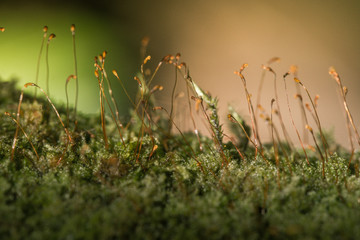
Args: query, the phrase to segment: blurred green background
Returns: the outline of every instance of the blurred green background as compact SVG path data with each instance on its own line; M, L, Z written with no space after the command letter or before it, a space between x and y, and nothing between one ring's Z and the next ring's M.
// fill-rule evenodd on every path
M193 79L202 87L220 98L220 112L224 117L228 102L232 103L244 116L248 116L244 93L240 80L232 73L244 63L248 63L249 67L246 71L249 91L256 96L261 73L261 65L273 57L281 57L281 62L273 65L274 70L282 77L292 63L299 67L299 77L309 89L312 95L319 94L320 98L318 112L325 128L329 129L335 126L335 135L340 142L347 144L345 121L342 106L337 95L336 83L328 74L328 67L335 66L349 90L348 99L357 126L359 126L360 118L359 104L360 100L360 83L359 79L360 59L360 2L356 0L341 1L335 0L320 1L316 0L293 1L289 0L257 1L230 0L218 1L167 1L163 0L151 1L117 1L113 0L101 1L44 1L36 0L29 3L25 1L1 1L0 6L0 25L6 27L6 32L0 34L1 61L0 66L0 76L4 79L8 79L12 76L17 77L23 83L35 80L36 64L42 36L42 26L49 25L49 33L53 32L58 36L51 42L49 55L50 67L51 93L54 97L64 100L64 86L66 77L73 73L72 42L69 28L72 23L76 24L76 32L80 89L79 103L81 111L90 112L97 112L99 107L97 81L93 74L93 57L104 50L108 51L107 65L108 73L115 68L131 93L135 94L135 84L133 77L139 69L140 61L140 42L142 37L150 36L148 52L153 57L150 66L155 66L162 57L168 54L182 53L182 60L189 65ZM154 83L161 83L165 87L160 99L160 104L168 106L174 76L171 67L164 67L159 73ZM274 97L272 76L267 73L261 103L266 109L270 109L270 100ZM291 125L287 110L282 79L279 77L280 104L286 124ZM114 93L122 105L123 114L127 113L127 100L113 77ZM178 111L178 124L185 128L191 127L186 113ZM40 84L45 87L45 61L41 66ZM265 123L260 122L261 131L267 139L267 127ZM300 111L293 110L295 119L301 119ZM290 96L295 92L293 83L289 84ZM184 82L179 82L179 91L184 91ZM296 101L290 98L292 107L297 107ZM290 131L296 140L295 133Z
M128 36L129 30L122 21L117 22L112 14L110 6L95 5L87 4L74 4L70 1L44 3L40 1L15 3L11 1L0 3L0 25L7 29L0 36L1 59L0 70L0 77L5 80L15 78L19 80L20 86L27 82L35 82L37 62L43 35L43 26L48 25L48 37L52 32L57 36L49 44L50 92L51 98L65 102L65 82L68 76L74 73L74 64L72 38L70 27L74 23L76 27L76 45L78 69L79 89L79 109L84 112L92 113L97 112L99 108L97 80L94 75L94 57L105 50L108 52L106 63L108 74L114 83L114 92L116 92L117 100L125 106L120 109L123 115L128 112L126 107L127 101L111 73L111 69L116 69L121 79L126 82L130 82L127 86L130 91L134 90L132 78L136 72L139 59L138 49L140 44L140 39L133 41ZM39 77L39 85L46 91L46 74L45 47L42 54ZM70 98L70 103L74 103L75 91L75 81L70 81L68 86ZM27 91L34 91L33 87Z

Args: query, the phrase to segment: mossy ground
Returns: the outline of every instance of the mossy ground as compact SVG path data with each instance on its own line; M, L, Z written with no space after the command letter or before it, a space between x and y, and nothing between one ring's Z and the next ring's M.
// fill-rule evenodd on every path
M309 153L310 166L302 153L293 151L289 157L290 164L280 152L280 162L278 170L274 156L272 145L265 147L264 153L269 163L259 156L254 156L255 151L249 146L244 153L245 159L241 158L230 142L224 148L224 154L220 154L212 139L200 137L205 150L200 152L197 137L191 133L184 133L185 140L180 134L168 135L159 130L151 135L144 133L140 155L135 154L138 150L139 139L138 122L123 133L124 145L117 133L115 125L108 121L109 149L105 148L102 132L100 116L78 115L77 131L71 131L74 143L66 149L66 135L56 116L44 99L40 98L34 103L33 97L25 94L21 112L22 124L40 156L38 160L27 139L20 132L13 161L11 158L11 147L17 125L6 115L0 116L0 238L5 239L356 239L360 234L360 182L353 165L348 168L349 155L343 151L334 152L325 164L325 178L322 177L322 166L317 154ZM0 111L16 113L19 93L12 82L1 82ZM66 120L66 109L56 104L61 116ZM158 146L152 155L154 140ZM73 122L68 129L73 129ZM190 149L195 151L195 158Z

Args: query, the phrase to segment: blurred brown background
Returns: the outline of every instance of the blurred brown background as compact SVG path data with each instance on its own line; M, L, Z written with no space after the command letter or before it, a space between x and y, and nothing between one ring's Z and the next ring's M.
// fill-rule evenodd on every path
M10 1L2 3L0 23L5 26L16 18L21 22L17 27L26 29L28 23L35 20L28 13L35 14L40 29L53 20L52 14L59 18L56 27L67 30L69 23L76 23L79 29L79 42L81 28L88 28L87 47L79 46L79 50L94 56L104 49L108 50L113 59L111 67L120 70L122 79L128 82L129 89L135 92L135 84L132 79L138 70L140 61L139 52L140 41L143 36L148 36L150 41L147 53L152 56L152 61L149 65L152 69L164 55L180 52L183 60L188 64L193 78L203 89L218 97L223 123L227 122L226 115L227 103L231 104L250 122L246 100L240 79L233 73L244 63L250 64L244 73L251 93L255 102L262 71L260 66L273 57L279 57L281 61L272 65L278 76L278 91L284 120L293 139L297 143L294 132L289 119L282 76L293 63L299 67L299 78L308 88L312 96L320 95L318 110L324 128L329 129L333 127L337 140L344 145L348 145L344 114L338 95L336 83L328 74L329 67L334 66L349 89L348 100L356 125L360 125L359 99L360 83L359 79L360 61L360 3L354 0L344 1L331 0L325 1L291 1L287 0L261 1L237 1L233 0L215 1L137 1L114 1L93 1L82 2L66 1L54 1L50 4L40 1L30 3L14 4ZM159 73L156 82L166 86L160 98L158 103L167 107L174 79L173 68L166 66ZM80 75L80 87L93 84L92 94L97 94L96 80L92 78L92 59L79 59L79 63L88 66L90 70L84 68L83 79ZM274 95L272 74L267 73L260 103L269 111L271 99ZM297 103L293 98L295 91L294 85L289 77L289 92L295 120L300 128L301 118ZM31 67L34 76L38 49L41 38L41 30L36 37ZM179 111L177 120L184 129L190 127L189 118L186 111ZM82 101L80 95L80 103L85 110L87 105L97 106L96 99ZM266 127L262 122L261 131L264 139L269 139ZM1 66L10 61L13 54L1 58ZM184 90L184 81L179 84L178 92ZM124 97L119 97L119 102L128 103ZM21 58L21 53L17 53L16 59ZM96 111L95 107L85 111ZM57 48L54 41L53 52ZM178 102L179 108L185 104ZM22 14L27 18L21 20ZM71 75L71 64L68 68Z

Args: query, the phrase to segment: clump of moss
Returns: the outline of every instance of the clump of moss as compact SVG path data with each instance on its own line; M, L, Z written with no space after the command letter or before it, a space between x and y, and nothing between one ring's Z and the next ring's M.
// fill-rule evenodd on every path
M122 122L112 95L104 64L106 51L96 58L95 74L99 84L101 115L85 115L58 103L53 106L47 97L38 96L34 97L16 89L15 81L0 81L0 112L8 113L0 116L0 230L0 236L7 239L203 239L351 239L360 234L358 226L360 217L360 186L357 153L350 153L340 147L324 132L317 137L327 143L316 151L296 151L278 137L273 139L273 144L261 144L259 136L250 137L256 130L256 113L252 108L251 95L246 88L245 78L242 74L243 67L238 74L243 81L252 118L252 131L240 115L230 108L229 113L230 127L233 131L233 138L224 133L217 111L217 99L212 97L193 82L192 86L196 96L188 96L188 100L193 99L198 104L207 103L207 108L201 105L204 115L212 130L212 139L197 132L183 132L176 124L173 114L155 103L154 93L162 89L159 85L153 87L151 83L160 66L164 63L174 65L188 85L190 77L185 63L178 63L180 55L164 57L152 74L145 74L143 69L150 57L146 58L137 77L139 92L136 100L132 100L131 119ZM262 113L272 132L276 130L271 118ZM317 154L328 153L327 159L320 160ZM174 109L175 85L173 91L171 108ZM105 89L110 92L111 102L105 93ZM67 125L63 125L61 119L66 119ZM232 140L226 143L224 136ZM172 131L174 126L178 133Z
M6 238L51 238L55 239L72 238L111 238L182 239L186 238L229 239L250 238L254 239L287 238L332 238L351 239L358 234L360 187L358 179L348 168L346 159L333 153L326 164L326 179L321 178L321 164L315 155L311 156L309 166L302 156L292 156L291 163L293 171L291 175L287 169L284 157L280 156L281 165L280 189L277 183L277 169L270 150L265 155L271 160L269 165L254 155L254 149L249 146L246 151L246 162L242 161L230 143L223 151L230 161L226 167L219 165L220 153L212 150L213 141L202 136L202 143L211 148L200 151L195 133L183 134L190 144L186 145L183 138L173 134L168 141L169 149L162 147L160 138L155 141L160 147L149 157L153 147L152 138L147 135L142 138L142 150L139 158L133 153L139 143L137 133L130 131L125 134L123 145L116 134L110 136L109 149L105 149L98 116L77 115L78 127L72 134L75 142L68 148L62 161L58 163L59 157L64 153L65 137L54 113L46 112L47 102L41 98L34 101L25 95L22 116L24 125L36 147L40 157L37 161L28 142L20 133L14 161L10 161L12 139L16 126L6 115L1 117L0 188L0 235ZM1 95L1 111L16 111L17 99L11 96L20 95L13 82L1 82L1 89L8 88L7 94ZM58 107L60 115L66 117L66 107ZM196 162L190 152L190 147L196 152ZM201 163L202 171L197 163Z

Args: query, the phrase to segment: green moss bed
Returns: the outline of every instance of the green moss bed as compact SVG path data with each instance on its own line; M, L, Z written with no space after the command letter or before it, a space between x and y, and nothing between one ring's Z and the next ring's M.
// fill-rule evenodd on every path
M244 158L239 155L238 151L230 141L220 148L213 139L199 135L203 148L201 152L198 138L194 133L171 134L167 131L169 120L166 114L147 112L132 117L130 126L125 129L126 121L121 130L121 138L109 114L106 118L106 124L108 147L106 148L100 116L77 114L77 127L71 120L68 127L73 143L68 143L66 133L53 109L42 95L37 99L25 93L34 89L25 91L19 119L28 139L19 129L13 157L11 155L14 136L18 126L12 118L4 114L0 118L0 239L357 239L360 235L360 184L357 167L357 154L349 167L350 154L329 140L329 145L333 150L325 163L325 175L322 174L322 163L317 153L308 150L309 165L301 150L292 150L284 143L288 158L279 150L279 162L276 161L273 144L264 144L263 155L257 154L253 146L244 143L238 145ZM0 112L8 112L15 120L20 93L15 87L15 82L2 82L0 84ZM55 104L65 124L67 118L66 105ZM149 117L156 119L157 125L145 122ZM29 142L34 145L39 158ZM71 109L70 120L74 117Z

